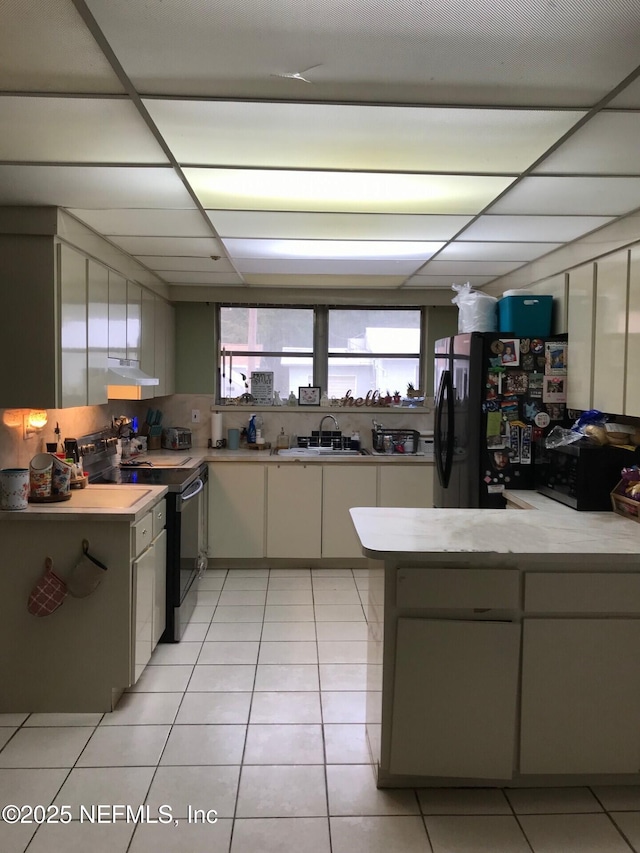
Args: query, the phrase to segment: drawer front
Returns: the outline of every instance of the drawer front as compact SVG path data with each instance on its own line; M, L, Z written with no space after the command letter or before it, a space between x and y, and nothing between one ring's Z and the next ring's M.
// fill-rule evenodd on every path
M152 532L152 538L155 539L166 525L166 500L162 499L152 510L153 517Z
M397 605L402 608L453 609L487 609L514 610L519 608L519 574L518 570L435 568L402 568L397 571Z
M531 572L525 575L525 612L558 613L627 614L640 613L640 574L616 574L600 572L584 573L543 573Z
M150 511L139 521L132 526L132 556L135 557L142 553L148 546L152 540L153 536L153 511Z

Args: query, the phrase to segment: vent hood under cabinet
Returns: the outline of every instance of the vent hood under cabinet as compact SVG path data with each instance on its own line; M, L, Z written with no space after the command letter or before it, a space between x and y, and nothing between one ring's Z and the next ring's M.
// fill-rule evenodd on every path
M122 399L137 400L142 398L141 391L142 387L159 385L159 379L149 376L140 369L137 361L122 359L109 358L107 374L107 395L109 399Z

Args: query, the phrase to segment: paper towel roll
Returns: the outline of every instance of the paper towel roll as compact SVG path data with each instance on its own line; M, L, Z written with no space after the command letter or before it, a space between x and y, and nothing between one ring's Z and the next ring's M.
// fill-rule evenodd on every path
M215 448L218 441L222 440L225 436L223 426L223 414L215 412L211 416L211 439L212 447Z

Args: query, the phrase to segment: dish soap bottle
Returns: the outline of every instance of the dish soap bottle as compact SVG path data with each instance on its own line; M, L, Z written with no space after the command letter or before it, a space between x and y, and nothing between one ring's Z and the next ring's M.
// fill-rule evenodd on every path
M249 422L247 432L247 444L256 444L256 414L251 414Z

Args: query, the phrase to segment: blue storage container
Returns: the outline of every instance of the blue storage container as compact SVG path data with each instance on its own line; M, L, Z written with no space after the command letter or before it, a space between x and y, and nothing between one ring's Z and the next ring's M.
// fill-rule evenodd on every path
M498 301L498 328L500 333L511 333L517 337L548 337L551 333L552 303L554 298L550 295L508 295Z

